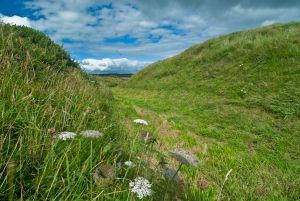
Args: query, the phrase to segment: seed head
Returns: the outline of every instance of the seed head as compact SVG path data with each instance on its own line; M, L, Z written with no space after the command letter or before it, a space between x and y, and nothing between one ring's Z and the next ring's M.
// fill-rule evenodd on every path
M97 185L103 186L107 185L112 184L113 180L114 180L116 175L116 171L114 167L115 166L113 166L109 164L103 164L105 165L100 165L95 171L93 175L95 181Z
M15 58L16 61L20 61L22 58L18 55L16 55Z
M156 141L155 137L149 132L144 130L143 130L139 132L141 139L146 143L152 143Z
M98 131L94 130L87 130L85 131L81 131L80 134L81 135L85 137L94 138L98 138L102 136L103 134Z
M171 152L170 151L170 155L183 164L185 164L190 165L195 167L199 167L200 163L197 157L193 154L187 151L179 149L176 149Z
M54 135L56 131L56 129L54 128L49 128L47 131L48 134L50 135Z

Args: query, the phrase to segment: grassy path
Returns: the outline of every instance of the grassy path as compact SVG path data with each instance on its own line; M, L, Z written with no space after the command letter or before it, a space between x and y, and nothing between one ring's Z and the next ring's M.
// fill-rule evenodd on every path
M165 153L177 147L189 150L196 154L201 161L201 167L197 170L184 169L182 177L205 197L209 200L215 199L219 191L225 176L229 169L234 169L224 187L223 198L227 200L295 200L299 198L300 172L300 153L298 147L300 141L299 134L299 118L286 119L278 118L260 108L249 107L242 101L232 101L209 94L194 94L181 91L173 91L167 94L160 91L148 91L129 89L113 88L114 95L119 104L119 113L129 131L132 127L131 119L142 118L150 122L150 129L157 137L159 142L156 148Z

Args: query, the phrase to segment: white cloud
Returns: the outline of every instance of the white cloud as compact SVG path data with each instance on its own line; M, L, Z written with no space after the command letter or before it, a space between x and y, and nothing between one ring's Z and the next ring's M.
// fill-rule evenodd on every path
M96 59L88 58L90 59L85 59L80 61L81 68L86 71L91 72L116 72L131 73L135 72L139 70L147 65L149 65L151 62L146 61L130 60L126 58L114 59L107 58L101 59Z
M106 0L50 0L26 0L24 4L26 9L31 9L36 20L31 21L27 18L21 18L25 24L44 32L57 42L61 44L74 56L88 55L87 57L92 58L96 55L117 55L126 58L133 58L137 60L151 60L162 59L177 54L190 46L201 42L209 38L235 31L252 28L276 22L300 21L300 4L290 3L283 1L277 3L245 0L224 2L215 0L176 0L172 1L164 0L151 0L147 1L133 0L120 0L116 1ZM104 59L93 61L86 59L84 65L87 70L105 71L119 69L123 71L126 67L130 71L140 68L136 66L143 66L143 62L133 62L129 60L118 65L121 61L114 59ZM112 43L106 41L114 41L113 38L119 38L125 36L134 39L134 43L118 41Z
M30 18L17 16L16 15L9 17L11 16L1 16L0 14L0 21L1 21L6 24L16 25L23 26L32 27L31 23L29 19Z
M146 14L139 8L141 3L137 2L130 4L124 1L113 2L112 7L106 7L107 2L99 0L87 0L83 3L79 1L75 1L71 3L67 0L55 0L51 3L47 0L39 0L35 1L28 1L26 4L28 8L34 9L37 16L45 16L34 23L34 27L42 31L47 32L52 39L59 43L63 43L63 39L69 39L76 42L71 44L65 43L64 46L72 53L82 53L95 55L104 54L115 54L120 51L124 57L131 57L136 56L137 58L150 56L151 58L156 57L160 59L177 53L195 43L201 42L203 38L199 37L200 33L199 27L203 27L205 22L200 15L187 15L177 7L171 12L164 12L156 16L151 16ZM119 42L114 44L105 43L106 38L115 38L127 35L136 39L136 43L132 44ZM89 8L102 7L104 8L96 10L94 13L89 12ZM164 28L164 26L171 27L178 29L176 33L169 28ZM153 44L153 39L149 38L150 33L157 41ZM188 32L184 35L178 36L178 32Z
M261 26L265 26L270 25L276 23L276 21L272 20L268 20L264 21L261 25Z
M240 19L245 19L249 18L254 19L262 19L268 17L273 17L287 10L283 9L279 9L265 8L245 8L240 5L236 5L230 10L226 13L228 16L235 17L240 17Z

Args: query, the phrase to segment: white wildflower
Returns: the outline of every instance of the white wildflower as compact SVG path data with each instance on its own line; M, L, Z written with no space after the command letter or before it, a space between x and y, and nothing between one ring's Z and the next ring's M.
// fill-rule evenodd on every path
M85 137L94 138L98 138L102 136L103 134L98 131L94 130L87 130L85 131L81 131L80 134L81 135Z
M147 127L148 123L148 122L142 119L135 119L133 122L140 124L146 125Z
M146 179L141 177L136 177L134 181L129 183L130 189L130 191L136 194L139 199L141 199L148 196L151 196L153 192L151 188L151 186L150 182Z
M135 167L136 165L131 161L125 161L124 164L125 165L129 167Z
M61 140L65 140L72 139L76 137L76 134L72 132L64 131L65 132L60 132L57 137L56 135L55 137Z

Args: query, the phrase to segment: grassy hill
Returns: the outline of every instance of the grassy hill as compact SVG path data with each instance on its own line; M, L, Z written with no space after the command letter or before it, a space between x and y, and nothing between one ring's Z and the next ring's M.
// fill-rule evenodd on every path
M5 25L0 25L0 110L1 114L0 123L0 200L14 200L18 199L27 200L61 200L90 199L96 191L86 183L92 180L90 176L94 164L112 160L110 155L98 153L110 141L116 141L119 127L114 123L111 104L112 97L110 91L105 87L91 80L80 71L78 64L71 60L67 53L43 34L30 28ZM64 131L78 132L86 129L105 130L105 137L100 141L88 141L84 139L77 139L70 143L54 141L53 136L47 133L48 128L55 128L57 132ZM89 193L81 195L85 191Z
M299 92L300 78L300 23L292 23L290 24L279 24L242 32L233 33L219 38L208 40L201 44L193 46L177 56L155 63L144 69L132 77L126 86L133 88L167 90L187 90L196 93L203 93L214 94L231 99L237 99L242 98L256 106L264 107L264 108L282 116L300 116Z
M146 127L135 124L132 131L124 129L117 101L115 100L111 91L107 86L114 86L124 81L116 78L110 79L94 75L87 75L81 71L78 64L71 59L66 51L42 33L27 27L0 25L0 200L101 200L139 200L136 193L131 192L129 184L138 177L143 177L151 182L153 193L145 200L173 200L173 198L180 198L185 199L185 189L164 178L157 164L153 164L148 160L150 153L156 151L140 140L138 133ZM87 138L79 134L85 130L95 130L104 134L99 138ZM74 132L78 135L73 139L60 141L59 136L63 131ZM130 161L135 165L129 167Z
M299 79L300 47L299 23L281 25L274 25L254 30L236 33L204 42L189 49L177 56L151 65L128 80L88 75L80 71L78 64L70 59L67 53L42 33L26 27L0 25L0 200L139 200L135 193L131 192L129 183L139 176L150 181L153 194L143 200L183 200L187 201L214 200L218 198L225 200L299 200L300 170L300 156ZM176 147L190 151L197 156L201 164L199 168L184 165L178 173L179 183L167 178L164 167L176 170L179 164L168 153ZM72 140L62 141L55 137L62 131L71 131L78 134L83 130L97 130L103 133L102 137L94 139L78 135ZM148 144L140 135L141 131L149 131L157 140L155 144ZM132 122L137 118L148 120L149 126L138 125ZM223 188L224 177L231 168L233 170ZM109 170L108 164L115 168L112 174L102 175ZM125 165L125 161L132 161L136 166L130 167ZM112 91L107 86L114 87ZM52 133L54 127L56 132Z
M152 64L136 74L130 79L113 90L124 118L140 117L152 122L151 127L160 142L158 149L165 153L175 147L182 147L195 153L202 162L201 168L196 171L185 169L181 176L190 182L190 191L195 197L203 195L209 200L215 200L220 190L225 176L229 169L233 170L223 190L223 199L228 200L299 200L300 170L300 152L299 148L300 134L300 23L290 23L288 24L277 24L256 29L234 33L206 41L190 48L178 55Z
M120 129L114 117L113 110L113 101L111 91L95 79L81 72L78 64L71 60L67 53L42 33L29 28L16 26L0 25L0 155L0 200L88 200L109 192L114 192L114 188L101 189L94 183L93 174L98 164L115 162L114 152L124 140L120 134ZM78 133L83 130L98 130L104 133L103 138L92 140L78 137L71 141L60 141L52 137L53 133L48 133L49 128L55 128L57 134L62 131L70 131ZM106 196L102 195L100 199L108 199L110 195Z

